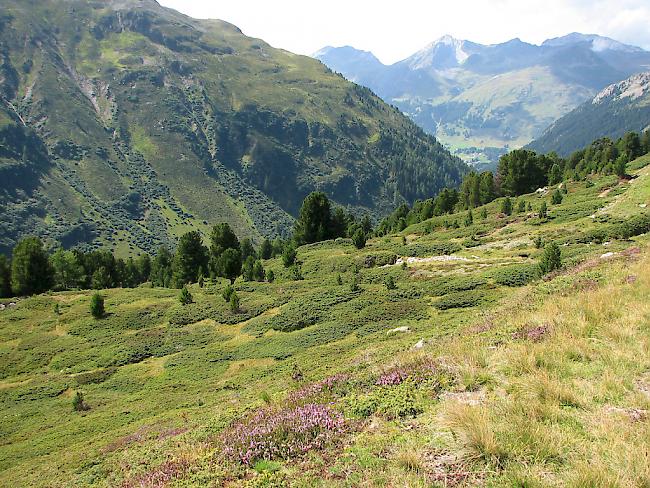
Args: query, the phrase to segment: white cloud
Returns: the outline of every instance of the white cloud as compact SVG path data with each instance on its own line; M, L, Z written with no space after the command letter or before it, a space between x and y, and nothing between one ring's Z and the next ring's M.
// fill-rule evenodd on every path
M301 54L309 54L326 45L340 46L348 44L360 49L370 50L386 63L394 62L408 56L433 40L445 34L482 43L498 43L517 37L528 42L539 43L548 38L560 36L574 31L599 34L614 38L620 41L650 49L650 7L647 0L402 0L332 0L317 3L300 0L238 0L229 2L208 0L159 0L162 5L171 7L194 17L223 19L237 25L249 36L261 38L273 45Z

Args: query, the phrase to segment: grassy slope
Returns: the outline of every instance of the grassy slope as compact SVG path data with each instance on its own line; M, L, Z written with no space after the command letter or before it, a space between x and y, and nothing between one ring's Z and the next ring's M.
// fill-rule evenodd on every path
M442 142L455 148L472 147L506 147L515 148L523 146L532 140L554 121L574 108L591 94L589 90L563 83L546 68L534 67L513 72L483 80L454 98L451 102L471 102L473 106L462 120L441 127L436 133ZM493 121L485 128L472 126L471 119L483 121L488 120Z
M542 486L643 486L647 484L648 422L642 413L649 408L648 344L649 237L604 245L571 243L561 248L568 270L550 280L515 289L499 285L494 271L505 266L534 264L539 253L531 244L534 237L563 239L602 224L609 216L628 216L642 211L638 204L648 203L649 176L648 158L635 162L638 177L627 184L606 176L591 187L573 182L563 204L550 207L550 221L542 224L532 215L498 216L498 201L487 206L489 217L466 228L426 231L443 217L411 227L401 235L375 239L360 252L344 240L299 248L304 281L292 281L277 259L265 263L278 277L275 283L236 283L243 311L232 314L220 296L223 283L191 288L196 303L182 308L173 289L106 290L108 317L96 322L88 316L88 292L55 293L19 301L15 309L0 311L0 403L1 407L0 484L109 486L137 484L140 475L161 473L167 461L190 463L186 484L222 483L228 478L236 487L254 474L222 463L213 436L246 410L263 404L260 392L267 392L274 403L281 404L287 392L300 386L291 376L296 365L310 382L341 371L351 373L357 385L340 403L348 415L351 398L372 394L375 375L393 364L407 365L422 355L443 364L447 380L441 391L424 388L415 391L422 414L397 422L377 415L359 425L358 433L347 436L340 450L313 453L300 463L288 462L278 466L296 486L313 486L317 478L325 486L420 486L459 480L468 485L508 486L537 480ZM392 255L427 257L455 247L460 261L411 262L406 268L363 267L368 255L380 260ZM81 388L91 409L83 414L71 412L71 395ZM442 310L436 304L470 297L474 307ZM269 331L299 323L307 317L315 324L292 332ZM354 264L359 266L360 293L349 290ZM399 289L387 292L382 279L389 273L395 277ZM537 208L543 197L531 194L523 198ZM410 326L411 333L386 334L397 326ZM422 338L427 345L417 353L410 349ZM639 249L601 259L601 253ZM468 238L479 234L481 245L469 244ZM339 273L345 284L335 284Z

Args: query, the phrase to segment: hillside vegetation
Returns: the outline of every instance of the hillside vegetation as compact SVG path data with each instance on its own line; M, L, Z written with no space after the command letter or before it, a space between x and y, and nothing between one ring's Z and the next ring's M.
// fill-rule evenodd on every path
M263 41L246 37L234 26L218 20L195 20L160 6L153 0L0 0L0 177L3 181L0 202L5 224L0 230L0 252L6 252L25 234L38 234L50 246L60 241L66 248L82 244L84 249L108 248L123 257L174 245L181 234L195 230L205 237L214 223L228 221L240 238L247 236L256 240L288 234L303 198L313 190L325 190L338 205L379 218L400 202L412 202L458 182L466 167L405 117L370 92L343 79L313 59L273 48Z
M360 250L347 238L299 246L295 266L287 267L280 256L262 261L265 270L274 272L273 283L235 280L236 307L223 298L230 281L216 278L186 287L192 300L179 300L178 290L153 287L101 290L104 313L93 317L90 306L94 292L76 291L44 294L5 304L0 313L0 403L3 416L0 450L0 484L40 486L518 486L630 487L650 484L648 465L650 366L648 327L650 196L650 155L627 164L627 178L593 173L579 181L566 181L560 204L547 189L516 197L510 216L502 212L505 196L470 211L433 217L368 241Z
M633 76L618 83L610 85L592 99L587 101L556 121L535 140L529 144L530 149L543 152L549 152L554 151L561 155L567 155L583 147L595 138L618 138L630 131L642 132L650 129L650 72L645 72Z

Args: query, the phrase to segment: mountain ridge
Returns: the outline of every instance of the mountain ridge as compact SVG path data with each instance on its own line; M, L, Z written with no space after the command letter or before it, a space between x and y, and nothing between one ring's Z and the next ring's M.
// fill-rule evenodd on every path
M360 57L353 63L346 64L332 48L316 57L327 65L353 81L368 87L388 102L395 105L467 162L481 166L494 167L499 156L510 150L530 143L555 121L609 85L638 72L650 69L650 52L603 36L575 33L545 41L539 45L527 43L517 38L501 43L484 45L446 35L401 61L388 65L364 66ZM354 58L354 53L347 48L348 55Z
M650 129L650 71L631 76L620 82L612 84L555 122L537 139L526 146L539 152L556 152L562 156L567 156L571 153L584 147L587 141L608 137L614 140L621 137L627 132L635 132L640 133Z

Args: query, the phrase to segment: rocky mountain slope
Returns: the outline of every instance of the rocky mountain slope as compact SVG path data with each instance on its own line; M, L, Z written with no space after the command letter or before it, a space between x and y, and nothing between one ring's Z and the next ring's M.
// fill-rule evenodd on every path
M234 26L218 20L195 20L158 5L154 0L83 1L79 0L0 0L0 173L3 183L0 195L3 225L0 231L0 252L10 248L17 238L30 232L70 246L82 243L107 246L122 255L173 243L178 234L193 229L205 232L211 224L227 220L241 236L271 236L286 233L304 196L316 189L326 191L335 202L357 212L380 215L392 209L397 202L431 195L446 185L457 183L466 168L433 139L366 89L353 85L312 59L272 48L263 41L246 37Z
M465 160L474 163L495 163L499 155L510 149L525 145L538 136L553 122L596 94L606 86L650 67L650 52L600 36L574 33L560 38L547 40L540 47L517 39L494 45L484 45L445 36L406 59L390 66L377 64L376 60L347 48L325 48L314 55L325 64L350 79L369 87L385 100L395 105Z
M630 131L641 132L650 129L650 72L645 72L631 77L623 81L609 86L594 97L555 122L536 140L528 146L536 151L545 152L554 151L561 155L566 155L585 146L589 141L602 137L618 138Z

